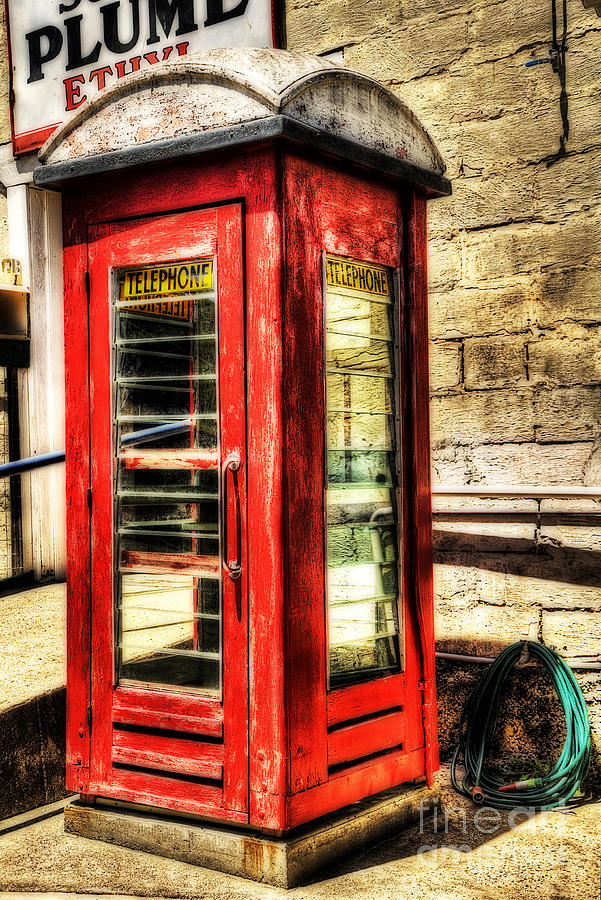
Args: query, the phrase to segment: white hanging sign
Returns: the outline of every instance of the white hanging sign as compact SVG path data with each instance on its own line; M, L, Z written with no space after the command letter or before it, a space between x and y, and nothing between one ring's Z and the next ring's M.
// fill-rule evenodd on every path
M273 47L273 0L98 0L8 0L13 99L13 148L16 155L39 148L51 133L99 90L142 68L211 48L239 46Z

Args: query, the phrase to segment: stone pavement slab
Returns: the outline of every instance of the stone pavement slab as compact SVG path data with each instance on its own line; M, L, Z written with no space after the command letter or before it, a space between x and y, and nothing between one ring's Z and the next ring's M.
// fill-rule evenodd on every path
M453 793L445 782L443 799L448 818L424 819L423 823L325 873L311 884L286 891L144 853L65 834L61 815L0 837L0 891L14 899L15 893L48 892L63 900L63 895L150 897L214 900L349 900L399 900L404 897L443 900L500 900L600 900L601 805L591 803L563 813L555 811L533 815L499 813L476 807Z
M0 656L0 712L11 707L24 703L34 697L63 687L66 682L65 651L65 623L66 585L62 583L38 587L0 598L0 645L2 649Z

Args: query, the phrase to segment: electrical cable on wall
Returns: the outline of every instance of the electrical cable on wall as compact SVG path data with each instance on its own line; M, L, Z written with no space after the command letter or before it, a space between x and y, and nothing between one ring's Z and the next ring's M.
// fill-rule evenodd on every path
M558 74L560 85L560 110L562 125L562 133L560 137L560 145L558 150L544 159L548 168L566 156L566 143L569 137L568 97L566 81L567 70L566 61L566 56L568 48L567 41L567 0L562 0L562 31L561 40L558 39L558 29L557 0L551 0L552 24L552 41L549 50L549 56L530 60L525 63L526 67L531 67L550 62L554 72Z
M558 44L557 35L557 17L556 0L552 0L552 20L553 36L552 41L553 63L553 70L558 74L560 82L560 109L562 124L562 134L560 138L560 146L558 152L548 159L546 165L549 167L566 155L566 143L569 137L568 98L566 83L567 22L567 0L562 0L562 10L563 24L561 44Z

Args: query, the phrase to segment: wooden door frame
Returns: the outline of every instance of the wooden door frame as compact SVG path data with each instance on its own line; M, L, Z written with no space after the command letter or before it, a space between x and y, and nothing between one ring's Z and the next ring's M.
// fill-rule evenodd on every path
M197 813L244 821L248 818L248 643L246 533L246 474L245 373L242 214L240 203L215 208L186 210L90 227L89 236L90 305L89 310L90 347L91 525L91 583L93 618L91 629L91 704L93 725L91 738L90 793L168 806ZM220 459L237 450L243 461L236 478L241 514L242 577L234 581L222 575L223 690L221 698L168 688L113 684L113 488L112 393L113 317L111 272L116 267L196 257L215 256L217 263L220 417ZM157 728L174 728L173 714L186 731L223 740L223 790L211 785L179 785L176 780L133 771L116 770L112 762L114 721L146 727L154 715ZM225 398L239 398L237 402L226 404Z

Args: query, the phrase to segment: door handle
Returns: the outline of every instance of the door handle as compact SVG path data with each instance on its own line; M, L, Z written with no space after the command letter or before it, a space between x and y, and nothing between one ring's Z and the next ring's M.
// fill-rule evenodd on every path
M228 470L236 472L240 469L241 461L239 452L232 452L223 462L221 470L221 476L222 485L221 496L222 500L221 521L222 555L223 567L232 580L238 579L241 575L241 565L239 559L228 560L228 543L227 516L228 512L227 495L227 480ZM240 504L239 493L235 491L236 532L237 550L237 557L239 549L238 542L241 529Z

